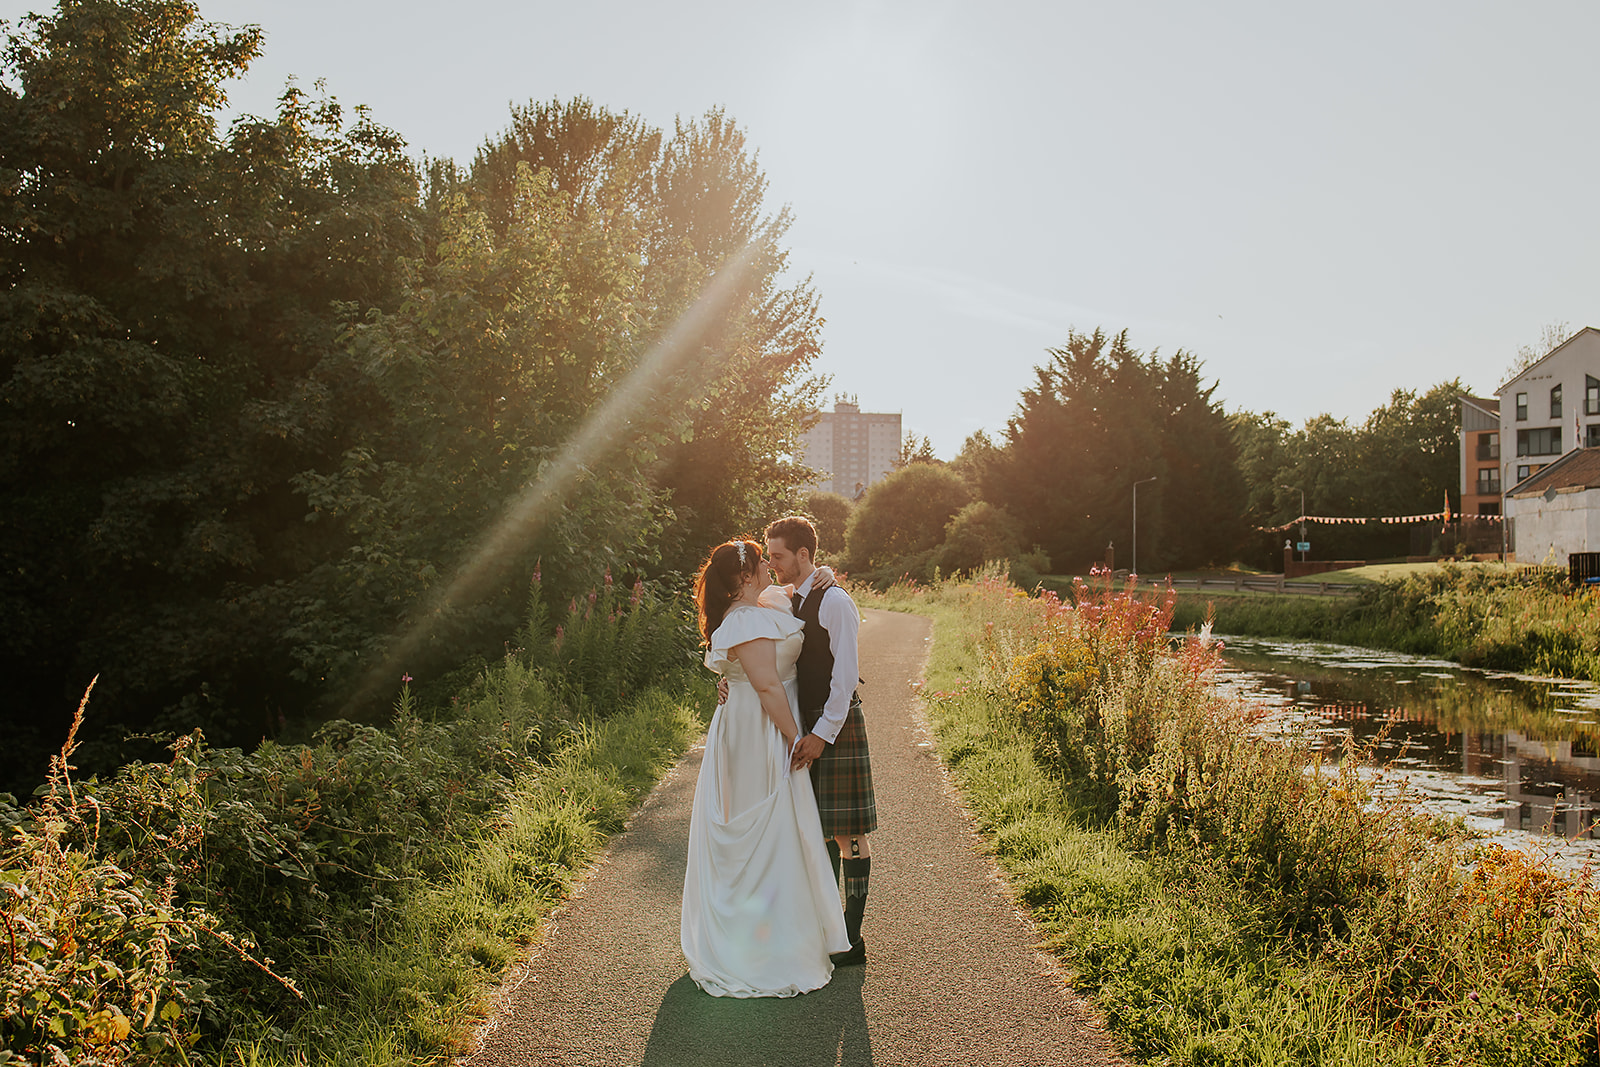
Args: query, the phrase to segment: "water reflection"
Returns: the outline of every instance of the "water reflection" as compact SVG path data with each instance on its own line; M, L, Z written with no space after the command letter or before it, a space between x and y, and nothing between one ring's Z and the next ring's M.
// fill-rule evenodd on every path
M1385 788L1405 788L1433 812L1460 817L1474 829L1510 844L1528 844L1534 834L1569 857L1600 857L1600 688L1590 683L1466 669L1449 662L1332 644L1225 636L1225 668L1219 672L1218 687L1270 709L1266 721L1270 729L1307 735L1331 758L1338 758L1351 736L1359 747L1373 747L1374 762L1400 771L1386 780Z

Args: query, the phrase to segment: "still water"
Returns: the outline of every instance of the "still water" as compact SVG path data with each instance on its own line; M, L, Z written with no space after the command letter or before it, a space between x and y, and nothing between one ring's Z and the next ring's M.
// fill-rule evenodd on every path
M1428 810L1459 819L1490 841L1545 853L1560 866L1600 861L1600 687L1591 683L1469 669L1450 662L1354 647L1314 642L1217 635L1224 644L1224 666L1218 673L1218 688L1267 709L1264 726L1273 732L1305 736L1331 760L1338 760L1351 738L1358 748L1369 748L1381 794L1402 789Z

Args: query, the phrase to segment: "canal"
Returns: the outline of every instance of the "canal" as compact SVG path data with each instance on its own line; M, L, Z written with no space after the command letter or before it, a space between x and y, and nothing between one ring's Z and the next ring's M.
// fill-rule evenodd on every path
M1545 854L1565 868L1600 859L1600 688L1591 683L1467 669L1450 662L1328 643L1217 635L1225 647L1218 689L1266 709L1263 728L1278 734L1303 737L1330 762L1341 758L1349 743L1370 752L1369 766L1381 796L1402 790L1428 811L1461 821L1488 840Z

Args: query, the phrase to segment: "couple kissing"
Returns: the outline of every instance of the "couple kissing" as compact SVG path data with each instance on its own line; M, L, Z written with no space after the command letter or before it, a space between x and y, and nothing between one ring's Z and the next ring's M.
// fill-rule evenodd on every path
M834 967L864 964L867 946L860 932L872 867L868 837L877 823L866 734L859 696L859 610L828 569L816 567L817 532L807 519L788 516L767 527L764 544L738 539L715 547L696 575L695 597L707 668L719 673L719 705L709 726L693 804L681 920L681 944L693 980L709 995L739 997L792 996L819 988L830 980Z

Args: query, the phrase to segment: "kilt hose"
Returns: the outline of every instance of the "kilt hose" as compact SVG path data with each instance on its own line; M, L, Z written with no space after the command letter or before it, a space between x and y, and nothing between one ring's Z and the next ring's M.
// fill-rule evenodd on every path
M810 770L824 837L859 836L873 832L878 827L867 738L859 695L853 695L845 723L833 744L825 746L823 753L812 765ZM801 712L807 732L814 726L823 709Z

